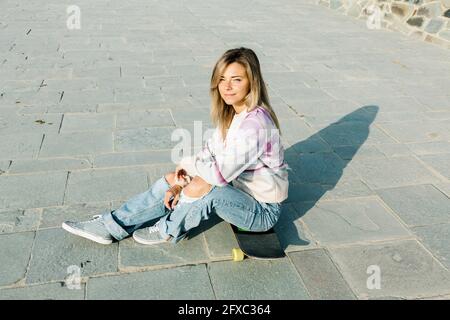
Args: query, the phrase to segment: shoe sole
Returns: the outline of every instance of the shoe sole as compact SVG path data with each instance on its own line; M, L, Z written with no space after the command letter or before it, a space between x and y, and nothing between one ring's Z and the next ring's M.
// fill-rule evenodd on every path
M114 241L110 240L103 239L93 236L93 235L83 231L74 228L70 226L65 223L63 223L62 226L63 229L75 235L83 237L95 242L106 245L110 244Z

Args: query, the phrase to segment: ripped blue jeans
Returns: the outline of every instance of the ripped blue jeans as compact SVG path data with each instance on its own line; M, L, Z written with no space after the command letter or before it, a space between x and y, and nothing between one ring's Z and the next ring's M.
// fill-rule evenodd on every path
M266 203L258 201L248 194L234 187L230 184L223 186L213 186L210 191L199 199L189 203L178 203L173 210L167 209L164 204L164 196L170 186L164 176L159 179L146 191L133 197L124 203L116 210L103 214L102 217L106 227L111 235L117 240L121 240L129 236L136 230L146 226L150 221L155 223L159 220L160 235L165 239L170 238L172 242L176 243L186 237L189 230L198 226L202 220L208 220L211 214L216 214L225 221L244 229L252 231L266 231L275 225L281 213L281 203Z

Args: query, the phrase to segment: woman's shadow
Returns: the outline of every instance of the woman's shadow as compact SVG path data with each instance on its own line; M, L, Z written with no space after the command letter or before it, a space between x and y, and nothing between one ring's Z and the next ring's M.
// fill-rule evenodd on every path
M370 131L370 126L378 113L379 107L374 105L359 108L337 120L306 139L287 148L285 152L285 159L291 168L289 172L289 197L283 204L282 214L275 228L284 249L291 245L297 245L301 246L308 245L310 242L303 233L302 227L295 223L309 211L322 197L327 192L335 188L343 174L344 170L367 139ZM292 206L292 202L300 205Z
M378 113L379 107L371 105L362 107L339 119L306 139L291 146L285 150L285 159L291 169L289 171L289 198L283 202L283 210L275 229L285 250L290 245L309 245L309 241L297 226L295 222L306 214L321 198L326 192L334 188L342 176L345 168L367 139L370 131L370 126ZM222 221L216 215L212 215L210 219L204 222L197 228L190 231L189 238L193 238ZM293 209L292 203L302 203Z

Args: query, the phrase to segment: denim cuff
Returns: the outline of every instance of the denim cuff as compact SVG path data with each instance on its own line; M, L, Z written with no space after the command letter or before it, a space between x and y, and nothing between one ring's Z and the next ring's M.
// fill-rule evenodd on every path
M187 236L187 232L184 233L179 235L180 236L175 237L167 233L167 224L163 222L165 222L166 217L162 217L164 218L161 218L158 224L160 236L164 239L167 239L167 241L172 243L175 244L183 239Z
M114 219L112 215L112 212L108 212L104 214L103 213L102 218L103 222L106 228L111 235L117 240L121 240L131 235L123 229Z

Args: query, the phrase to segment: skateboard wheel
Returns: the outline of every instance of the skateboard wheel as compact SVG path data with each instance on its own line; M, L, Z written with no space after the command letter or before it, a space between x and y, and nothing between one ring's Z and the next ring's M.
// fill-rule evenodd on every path
M232 255L233 261L243 261L244 259L244 254L242 250L238 248L233 248L232 251Z

